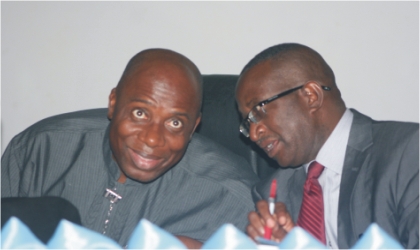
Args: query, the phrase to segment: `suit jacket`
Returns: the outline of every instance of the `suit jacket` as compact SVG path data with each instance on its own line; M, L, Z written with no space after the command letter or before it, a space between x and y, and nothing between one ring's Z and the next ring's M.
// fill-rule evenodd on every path
M338 244L340 248L351 248L371 223L375 222L394 238L398 240L405 248L419 248L419 124L387 121L376 121L352 109L354 115L348 142L341 179L338 212ZM303 193L303 186L306 179L306 174L303 167L279 169L269 178L255 186L253 192L254 201L268 198L271 180L277 178L277 201L285 203L294 221L296 222L302 201Z

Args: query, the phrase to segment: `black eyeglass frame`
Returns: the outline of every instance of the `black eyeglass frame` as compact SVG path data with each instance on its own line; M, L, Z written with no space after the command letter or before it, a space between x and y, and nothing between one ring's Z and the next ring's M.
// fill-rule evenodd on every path
M239 127L240 132L241 132L244 136L249 137L249 131L250 123L257 123L259 122L252 113L255 109L256 112L260 111L260 109L265 113L266 113L265 109L263 107L269 103L280 98L289 94L297 90L302 88L304 85L302 85L285 91L273 96L258 103L254 106L248 114L246 118L242 121ZM326 91L330 91L331 89L330 87L321 85L321 88Z

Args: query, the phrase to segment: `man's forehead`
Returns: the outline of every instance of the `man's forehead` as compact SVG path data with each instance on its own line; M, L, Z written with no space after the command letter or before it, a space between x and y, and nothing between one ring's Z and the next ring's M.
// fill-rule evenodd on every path
M130 91L145 89L148 93L152 93L155 88L165 89L172 92L171 94L172 98L181 98L185 98L193 102L197 102L199 107L201 103L202 90L201 75L198 69L189 59L182 55L175 52L161 49L153 49L141 53L134 57L128 64L124 74L119 83L117 89L119 94L128 95ZM190 104L195 106L195 103ZM126 91L122 91L124 88Z
M142 60L133 65L129 73L130 75L134 75L139 73L137 72L151 72L163 75L169 74L168 70L173 70L171 71L177 70L181 72L183 71L187 71L187 69L184 64L181 63L168 60L161 59L155 58L157 59L146 60Z
M257 89L264 86L269 82L273 80L270 79L277 77L275 75L274 68L271 67L270 63L266 62L263 62L251 68L242 75L239 80L239 84L238 88L247 90L250 89Z
M133 101L137 101L140 99L145 100L161 100L166 99L165 103L170 106L175 106L190 107L195 110L199 108L199 97L194 77L189 76L185 76L176 72L172 72L159 69L140 69L135 73L134 73L128 78L123 87L121 92L121 98L128 102Z
M243 74L238 82L237 95L238 101L243 102L240 104L250 107L265 99L269 98L278 93L294 86L293 85L297 78L291 74L281 65L266 61L255 66Z
M160 79L170 85L178 85L184 83L184 85L196 85L197 79L192 73L185 65L180 64L176 64L169 62L160 60L151 61L139 64L132 68L126 77L126 82L135 83L137 84L142 83L147 83L152 81L156 81Z
M126 94L130 94L131 91L139 92L146 91L152 93L163 93L170 94L174 98L180 95L185 96L189 96L196 95L196 90L194 80L191 78L180 77L179 75L173 74L167 71L162 71L158 70L144 71L140 70L135 73L128 79L124 85L123 89L125 89ZM131 94L135 94L134 92Z
M270 85L280 87L293 87L295 82L304 77L304 71L297 61L293 60L282 60L272 59L260 63L249 69L241 78L246 85L259 85L257 86Z

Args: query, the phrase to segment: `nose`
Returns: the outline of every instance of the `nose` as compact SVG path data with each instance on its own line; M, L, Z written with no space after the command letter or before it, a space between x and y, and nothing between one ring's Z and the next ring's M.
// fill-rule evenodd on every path
M264 133L266 129L266 127L261 121L257 123L250 123L249 132L249 137L251 141L256 142L259 140Z
M150 125L140 132L139 133L139 139L145 143L145 144L151 148L163 146L165 142L164 135L163 127L159 124L150 124Z

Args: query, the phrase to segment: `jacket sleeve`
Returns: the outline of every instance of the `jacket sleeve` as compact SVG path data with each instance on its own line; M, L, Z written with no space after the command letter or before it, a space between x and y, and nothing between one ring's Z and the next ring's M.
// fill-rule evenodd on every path
M397 196L400 197L398 204L398 234L400 241L405 248L412 249L419 249L419 175L419 136L418 130L407 145L401 158L400 167L398 177L399 182L398 186L401 187L398 192Z
M22 176L22 161L23 157L22 153L19 149L19 146L15 144L17 140L16 137L9 144L6 149L1 159L1 198L8 197L15 197L19 196L19 188L21 181L20 177Z
M259 190L256 185L252 188L252 196L254 203L256 203L260 200L264 198L262 196L259 192Z

